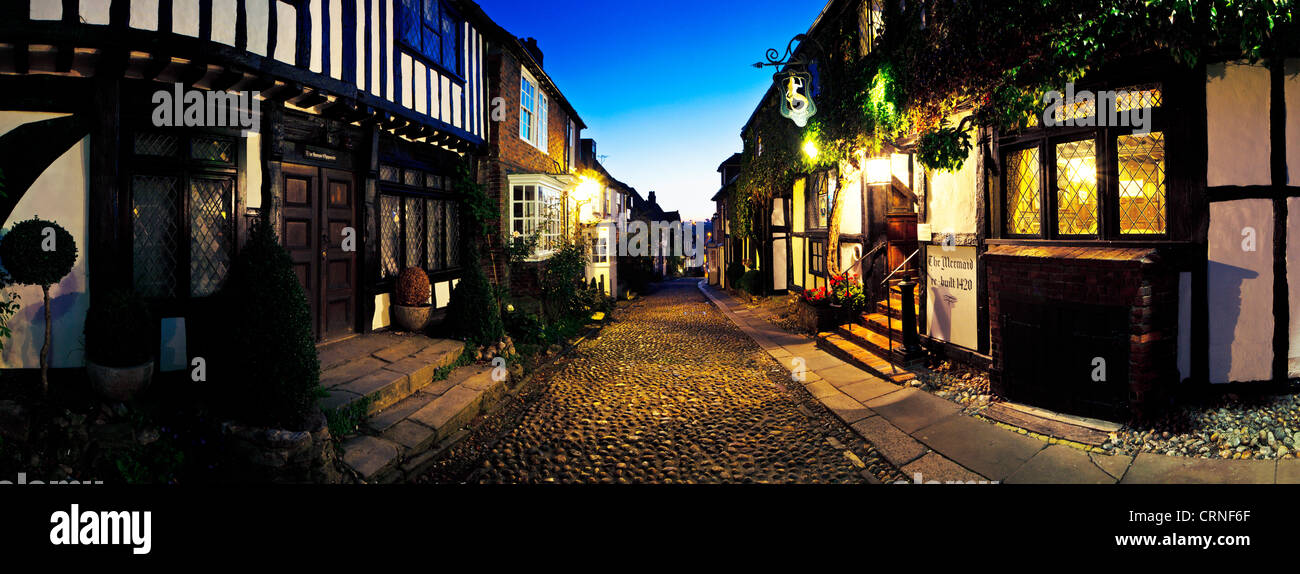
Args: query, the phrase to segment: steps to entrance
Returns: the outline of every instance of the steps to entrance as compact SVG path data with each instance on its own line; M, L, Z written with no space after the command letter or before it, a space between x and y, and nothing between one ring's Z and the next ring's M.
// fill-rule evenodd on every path
M365 482L391 483L412 477L426 470L426 465L445 449L459 440L475 417L488 410L506 395L506 379L496 380L491 366L474 364L456 369L445 380L436 381L368 419L362 429L363 434L345 441L342 446L344 462Z
M845 361L884 379L892 381L897 384L905 384L916 378L916 374L903 367L894 365L879 355L844 337L838 332L826 332L818 334L816 340L817 346L840 359ZM854 325L859 329L866 331L862 327Z
M370 399L365 414L374 414L395 404L432 384L435 372L456 362L464 350L464 342L430 338L422 335L399 333L373 333L319 347L318 352L321 369L321 384L327 391L329 396L321 401L324 409L346 408L365 399Z

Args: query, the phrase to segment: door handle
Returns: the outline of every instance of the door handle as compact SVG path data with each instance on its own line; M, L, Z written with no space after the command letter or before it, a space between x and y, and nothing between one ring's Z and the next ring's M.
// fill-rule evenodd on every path
M327 231L322 231L321 240L322 249L321 250L321 256L322 260L327 259L328 248L330 247L329 235Z

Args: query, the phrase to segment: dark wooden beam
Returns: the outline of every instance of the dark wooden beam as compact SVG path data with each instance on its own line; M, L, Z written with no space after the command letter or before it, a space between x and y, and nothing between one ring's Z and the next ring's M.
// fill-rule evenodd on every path
M171 56L166 54L153 53L142 71L142 78L147 81L154 80L166 70L171 63Z
M58 73L67 73L71 72L75 54L75 47L71 45L62 44L55 46L55 71Z
M296 106L305 109L310 109L327 101L327 98L319 90L309 89L289 102Z
M208 75L208 68L206 63L198 60L194 60L184 67L178 77L179 82L187 86L192 86Z
M290 82L279 83L272 87L262 91L263 96L273 101L282 103L293 98L295 98L303 93L304 89L303 85L297 82L288 81Z
M233 68L227 67L211 82L209 88L216 91L225 91L230 89L242 81L245 76L243 72Z
M30 54L28 44L16 44L13 51L14 55L14 62L15 72L20 75L25 75L29 73L30 69Z
M320 114L325 117L338 120L353 117L357 112L356 107L342 97L327 104L320 110Z

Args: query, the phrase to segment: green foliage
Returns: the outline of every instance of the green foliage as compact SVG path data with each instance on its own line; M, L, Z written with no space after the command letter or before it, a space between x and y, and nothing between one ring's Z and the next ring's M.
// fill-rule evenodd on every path
M730 262L726 269L727 284L734 286L738 284L741 278L747 271L746 267L741 263L737 261Z
M20 307L19 301L21 296L16 292L8 291L9 279L4 272L0 269L0 351L4 350L6 340L10 338L12 333L9 324L10 320Z
M335 438L341 438L356 432L368 417L367 413L372 402L371 397L361 397L360 399L349 404L332 409L327 409L324 413L331 436Z
M577 299L579 291L586 288L582 279L587 263L586 249L582 242L572 242L563 246L552 255L546 262L540 285L543 297L544 305L548 319L555 320L573 313L579 306Z
M508 259L511 264L516 264L524 262L535 253L540 242L541 236L540 228L532 234L527 236L519 235L514 236L508 244L506 248Z
M958 127L944 126L934 130L923 133L919 139L917 149L919 162L927 168L944 171L956 171L961 167L970 152L972 145L969 132L962 130Z
M57 283L71 271L77 259L78 251L75 241L70 233L57 223L37 218L16 223L0 242L0 260L14 282L27 285L51 286ZM54 231L51 236L46 230Z
M541 343L545 334L545 323L536 314L521 310L506 313L504 319L506 331L516 343L531 344Z
M445 321L449 330L465 340L475 345L488 345L500 340L504 331L499 310L498 300L494 296L495 291L482 268L477 263L466 269L465 274L452 292Z
M185 453L173 443L169 437L162 437L157 441L145 446L135 445L125 450L115 452L111 459L122 480L128 484L166 484L174 482L177 476L182 470L186 461Z
M759 291L761 280L760 272L757 270L750 270L741 275L739 279L735 284L737 288L746 292L752 295L759 295Z
M229 398L226 405L233 415L250 424L298 427L304 424L317 408L317 400L326 395L319 383L320 372L308 303L288 253L281 247L271 226L263 220L257 220L253 224L248 241L233 264L228 282L223 292L223 302L231 311L230 347L217 370L227 373L219 388L220 395Z
M466 240L462 244L478 245L479 241L490 234L489 223L497 217L496 206L486 193L483 186L478 183L473 170L471 160L467 159L457 166L456 174L453 180L453 190L461 196L463 233ZM478 255L477 249L462 249L463 255L468 254Z
M119 289L105 294L98 302L90 307L85 318L84 331L87 357L96 364L109 367L122 368L132 367L143 364L152 358L154 338L152 314L144 301L132 291Z

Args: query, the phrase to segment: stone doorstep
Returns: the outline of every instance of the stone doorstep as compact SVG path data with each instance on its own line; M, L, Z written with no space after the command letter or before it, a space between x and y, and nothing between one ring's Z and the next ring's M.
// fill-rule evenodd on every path
M348 440L342 444L343 456L343 462L358 473L362 479L371 482L384 473L394 468L402 452L400 445L387 440L371 436L361 435Z
M382 411L370 417L366 422L366 426L375 433L383 433L415 412L419 410L439 396L422 391L413 394Z
M334 388L381 369L387 364L382 361L368 356L351 360L332 368L321 372L321 385L327 388Z
M428 347L433 340L425 337L420 337L404 340L394 345L389 346L372 353L373 357L388 363L395 363L403 359L411 356L419 352Z
M371 399L367 409L367 415L375 414L392 405L411 394L408 375L385 369L381 369L337 388Z
M478 414L484 393L458 385L408 417L408 419L422 424L436 430L438 440L447 437L469 422Z
M401 420L383 433L383 438L404 446L408 452L420 452L432 445L436 435L436 431L418 423L408 420Z
M357 358L366 357L388 345L393 344L393 340L385 334L381 333L356 336L342 341L331 343L318 347L318 358L322 371L327 371Z

